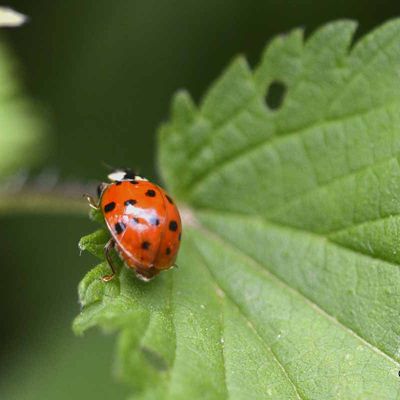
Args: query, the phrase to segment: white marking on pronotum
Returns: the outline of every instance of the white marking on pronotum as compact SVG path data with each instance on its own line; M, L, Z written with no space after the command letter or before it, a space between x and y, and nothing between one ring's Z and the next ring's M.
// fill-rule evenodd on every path
M111 181L122 181L124 178L126 174L126 172L121 170L117 170L108 175L108 179Z
M137 175L135 176L135 180L140 181L149 181L145 178L141 177Z
M28 19L28 17L27 16L12 9L8 7L0 6L0 27L15 27L20 26L25 23Z
M108 179L113 182L121 181L126 180L128 180L124 178L127 172L123 170L116 170L108 175ZM146 181L148 180L144 178L137 175L136 174L134 180L140 181ZM134 179L127 179L129 180L133 180Z

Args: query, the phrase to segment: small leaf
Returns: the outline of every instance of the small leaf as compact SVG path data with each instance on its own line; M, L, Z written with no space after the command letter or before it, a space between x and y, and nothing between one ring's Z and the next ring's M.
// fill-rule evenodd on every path
M104 248L106 244L110 237L110 236L103 228L91 234L83 237L82 237L78 244L80 251L87 251L99 258L103 258L104 252Z
M353 45L352 40L356 25L348 20L325 25L304 42L301 29L278 37L266 47L260 64L253 73L242 57L234 61L197 107L186 92L179 92L173 102L171 120L160 129L159 165L166 183L182 206L185 225L178 270L168 271L147 285L136 280L130 271L123 267L118 279L118 291L104 283L93 291L80 290L83 311L74 323L78 332L95 325L119 330L118 369L120 376L133 386L133 399L399 399L400 335L399 313L400 259L398 255L400 202L400 20L394 20L383 25ZM285 88L279 104L271 109L268 105L268 91L277 81ZM94 270L83 280L95 285L102 272Z

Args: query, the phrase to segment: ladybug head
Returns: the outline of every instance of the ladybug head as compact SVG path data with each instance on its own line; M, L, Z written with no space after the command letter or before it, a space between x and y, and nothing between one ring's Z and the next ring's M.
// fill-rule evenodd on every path
M126 168L127 169L118 169L113 171L112 173L108 175L108 179L113 182L120 181L129 180L133 180L137 177L134 171L130 169Z
M146 181L148 180L144 178L137 175L136 174L133 170L126 168L122 169L118 169L112 172L112 173L108 175L108 179L112 182L131 181L135 180L136 181Z

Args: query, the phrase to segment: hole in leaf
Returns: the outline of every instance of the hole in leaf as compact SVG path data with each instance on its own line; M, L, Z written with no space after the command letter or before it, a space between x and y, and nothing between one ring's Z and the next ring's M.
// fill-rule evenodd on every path
M265 100L268 107L273 110L276 110L281 107L282 104L286 93L287 88L285 84L283 82L279 81L273 81L270 85L267 92Z

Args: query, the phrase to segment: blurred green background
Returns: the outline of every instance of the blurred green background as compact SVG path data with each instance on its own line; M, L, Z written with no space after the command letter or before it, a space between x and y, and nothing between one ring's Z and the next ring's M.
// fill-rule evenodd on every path
M177 0L171 1L39 0L18 0L7 4L30 16L30 22L22 28L3 30L2 37L7 41L20 64L19 74L28 92L46 111L50 126L50 148L39 169L50 169L59 173L61 180L78 181L101 180L107 172L101 162L117 166L132 166L146 176L157 179L155 164L155 134L157 126L167 117L171 95L178 88L186 87L198 101L204 91L236 53L246 53L251 65L255 64L265 44L272 36L298 26L304 26L307 34L323 23L337 18L350 18L360 21L358 36L380 23L399 14L400 8L398 1L305 1L272 0L256 1ZM121 399L126 397L129 389L117 383L112 375L114 338L93 332L82 339L74 337L71 331L71 321L79 311L76 290L79 280L96 262L86 254L79 256L77 245L79 237L97 228L87 218L66 216L20 215L1 216L0 226L1 276L0 373L0 399Z

